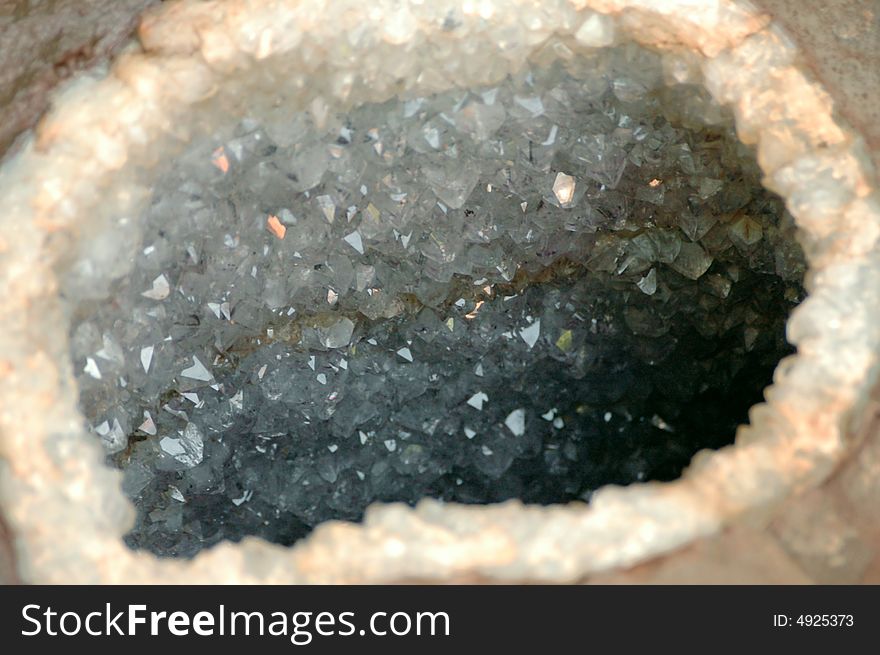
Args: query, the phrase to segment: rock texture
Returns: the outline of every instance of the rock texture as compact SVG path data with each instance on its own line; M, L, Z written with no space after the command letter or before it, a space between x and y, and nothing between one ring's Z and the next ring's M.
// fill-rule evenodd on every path
M49 581L183 581L375 581L432 575L439 579L473 574L493 579L577 580L587 573L633 563L718 530L745 511L759 521L794 491L818 486L855 445L849 438L850 416L863 414L876 376L878 276L878 200L866 153L854 134L835 120L829 96L800 68L795 51L749 8L727 2L671 2L595 2L599 19L580 2L547 4L519 12L516 3L377 7L367 17L358 5L334 4L334 21L323 21L324 3L272 4L272 14L249 2L247 14L235 3L170 4L143 26L144 54L130 53L102 80L83 80L67 89L36 135L0 173L0 192L10 210L0 223L1 274L8 296L2 310L0 442L3 458L0 493L18 542L19 567L26 579ZM441 90L453 78L478 86L531 55L564 53L630 36L666 50L672 75L703 75L715 100L732 106L742 140L756 144L768 187L781 193L798 224L812 270L806 282L811 294L789 322L789 335L800 353L779 367L766 404L755 407L734 448L697 458L683 480L673 484L600 489L588 507L525 508L513 503L485 509L422 503L415 511L395 506L369 510L365 525L328 524L291 552L257 543L218 547L186 565L163 563L127 551L118 538L132 518L113 474L100 466L99 450L83 432L75 403L54 273L114 216L128 214L152 182L139 165L151 164L203 124L242 110L236 98L248 97L252 110L269 114L273 105L248 91L273 82L274 70L301 71L302 78L288 80L292 95L307 87L302 103L320 116L328 103L359 103L392 95L400 79L417 81L424 90ZM791 552L822 567L823 542L790 537L804 528L795 521L775 527ZM448 57L466 37L471 51L463 58ZM363 87L349 74L356 66L371 82ZM445 69L420 68L420 60L439 60ZM337 48L322 49L335 38L356 34ZM858 535L843 540L858 554Z
M138 23L140 13L157 0L4 0L0 5L0 104L5 116L0 126L0 153L4 152L19 133L34 126L50 103L50 92L60 83L77 73L106 63L130 38Z

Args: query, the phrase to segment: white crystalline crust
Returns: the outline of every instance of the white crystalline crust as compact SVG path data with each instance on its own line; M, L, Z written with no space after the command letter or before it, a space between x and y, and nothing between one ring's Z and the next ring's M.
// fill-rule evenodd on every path
M716 531L743 511L757 515L795 490L819 484L850 447L847 429L877 377L880 328L875 312L880 303L880 201L860 140L833 119L831 98L797 66L794 48L748 5L726 0L438 0L428 1L233 0L167 3L145 21L140 39L104 76L77 80L55 98L54 108L21 152L0 171L0 283L5 291L0 320L0 499L16 537L20 575L30 582L384 582L411 578L573 581L597 571L631 564ZM703 79L715 99L734 108L740 138L756 145L768 186L783 195L798 222L812 269L806 282L812 295L795 311L787 329L800 354L780 363L765 403L751 410L751 425L740 428L735 447L699 455L679 482L600 489L589 505L525 507L515 501L488 507L446 506L427 500L414 509L396 505L371 508L363 525L327 523L291 550L252 540L217 547L188 562L168 562L128 550L121 539L134 517L119 488L119 473L103 466L100 443L82 429L56 274L83 247L107 252L106 261L89 260L107 280L123 275L130 253L123 248L98 248L101 239L137 246L139 229L132 219L166 161L192 137L232 123L246 111L270 121L280 96L284 109L305 108L319 125L330 108L386 99L394 94L490 84L526 62L578 56L578 49L630 39L664 51L671 79Z

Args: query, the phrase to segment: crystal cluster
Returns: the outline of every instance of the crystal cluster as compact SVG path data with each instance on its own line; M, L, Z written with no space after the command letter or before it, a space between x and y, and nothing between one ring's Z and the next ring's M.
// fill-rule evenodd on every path
M133 273L114 285L111 298L76 306L71 339L84 413L113 462L125 469L124 489L140 510L129 543L166 555L190 556L206 545L251 534L290 544L328 518L358 519L371 501L415 501L424 496L474 504L515 497L540 504L583 498L603 483L674 478L697 449L727 443L785 353L784 318L801 296L802 257L779 200L761 189L758 169L727 128L694 126L694 110L707 102L695 86L662 90L657 62L623 47L571 66L529 70L497 87L363 106L344 115L304 112L272 126L246 120L233 137L196 144L164 178L143 221L143 241Z

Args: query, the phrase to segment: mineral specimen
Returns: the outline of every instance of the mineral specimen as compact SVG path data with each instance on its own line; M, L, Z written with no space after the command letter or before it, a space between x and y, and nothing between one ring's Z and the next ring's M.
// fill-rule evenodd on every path
M206 545L251 534L289 544L330 518L358 519L371 501L416 501L424 495L468 504L519 498L539 504L586 498L603 483L675 478L697 449L725 444L785 353L784 319L801 295L802 265L782 203L760 187L759 170L726 127L677 128L681 101L708 101L695 86L674 96L661 92L658 60L625 46L570 66L529 69L498 86L360 107L347 114L291 118L270 128L246 119L229 140L197 142L155 189L133 272L112 289L112 302L81 302L71 334L83 409L113 462L126 470L125 490L140 510L129 543L165 555L191 556Z

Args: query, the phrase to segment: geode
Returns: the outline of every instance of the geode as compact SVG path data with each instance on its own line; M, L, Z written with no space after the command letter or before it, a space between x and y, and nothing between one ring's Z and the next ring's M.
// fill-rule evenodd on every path
M125 477L122 487L138 508L138 521L127 541L160 554L192 555L205 545L253 534L287 545L330 518L358 520L373 501L415 503L424 497L471 504L515 499L544 504L584 499L604 484L675 478L698 449L729 443L788 348L783 322L802 294L803 258L783 203L761 187L759 170L703 89L692 85L663 88L660 59L633 45L547 68L528 68L493 86L373 104L323 118L294 113L268 128L249 118L227 138L207 140L185 154L156 187L136 242L126 230L74 263L69 288L99 287L93 262L137 244L134 268L101 298L74 305L71 340L84 414ZM686 128L699 114L722 124Z
M736 3L335 4L335 21L320 21L324 8L308 3L174 3L147 20L141 34L146 53L130 52L104 78L74 84L3 174L3 503L22 546L22 567L32 579L377 581L467 575L569 581L603 568L624 565L718 529L743 510L768 506L800 486L816 484L847 450L847 417L876 378L878 205L860 144L833 120L827 96L793 63L793 49L763 19ZM132 525L116 475L98 463L107 453L125 470L124 490L138 501L136 527L129 541L162 554L190 555L222 538L258 533L283 544L328 518L357 518L369 501L431 497L367 510L364 524L327 523L289 552L254 541L201 552L190 566L131 554L118 537ZM788 340L799 348L777 366L765 398L742 423L786 346L781 327L790 308L802 299L800 243L811 267L803 283L810 293L786 324ZM740 140L755 145L764 185L781 195L794 225L773 196L761 190L746 151L735 144L716 102L732 108ZM679 481L611 487L651 476L663 481L678 475L696 448L722 445L737 424L736 446L697 456ZM629 45L601 54L595 50L629 38L666 50L658 61Z

